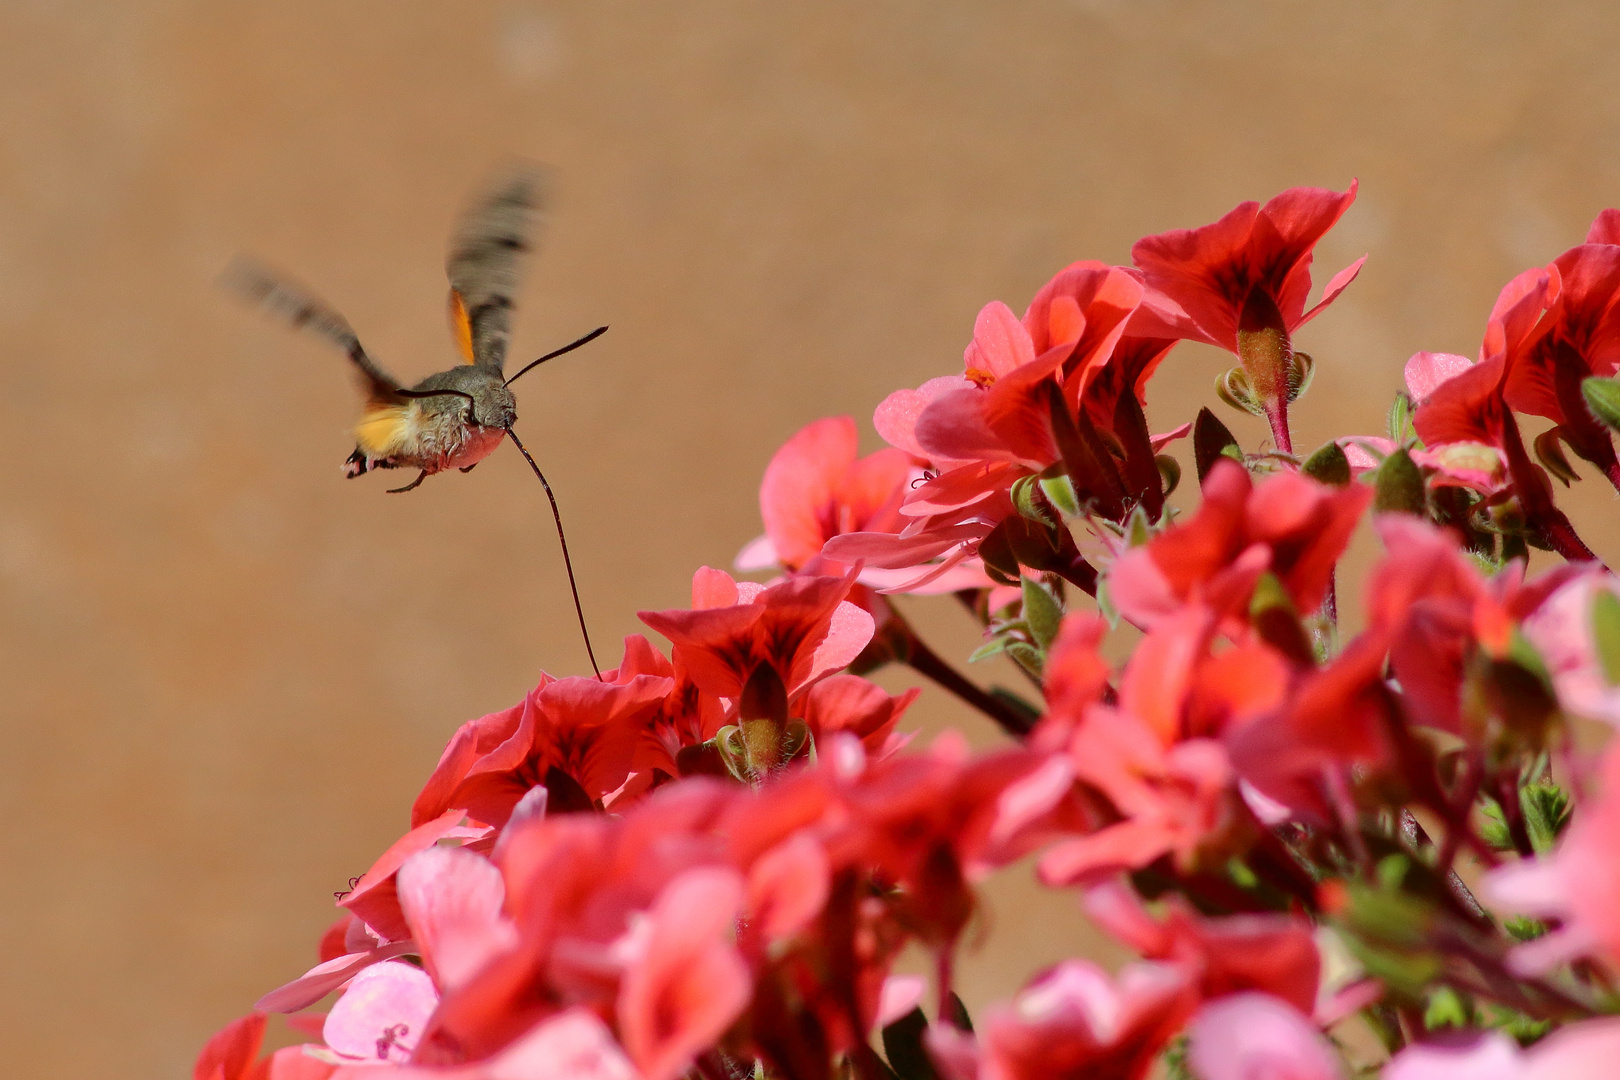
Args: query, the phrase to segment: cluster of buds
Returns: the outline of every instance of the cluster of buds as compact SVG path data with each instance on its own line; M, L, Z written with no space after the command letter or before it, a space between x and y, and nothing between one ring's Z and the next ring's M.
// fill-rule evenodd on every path
M1339 272L1309 309L1312 249L1355 199L1347 192L1297 188L1208 225L1139 240L1131 268L1076 262L1043 286L1021 319L1000 302L980 311L961 371L889 395L873 418L889 447L862 458L851 418L811 422L775 454L760 490L765 534L742 551L737 569L773 574L765 585L700 568L689 609L641 613L670 649L632 635L618 667L596 678L544 676L522 702L457 730L412 808L410 829L341 894L315 965L216 1035L198 1057L196 1080L683 1080L1050 1080L1289 1077L1293 1080L1600 1080L1620 1053L1620 754L1591 735L1620 720L1620 587L1556 505L1554 484L1579 479L1566 448L1620 489L1612 432L1620 423L1620 212L1605 211L1584 243L1509 282L1488 318L1479 360L1425 352L1411 358L1385 436L1347 436L1296 454L1288 414L1315 367L1292 337L1353 281L1361 262ZM1034 974L1013 1000L969 1017L953 975L984 877L1020 860L1139 958L1112 973L1079 957ZM1226 348L1238 362L1216 380L1221 400L1266 419L1270 441L1246 449L1210 409L1157 435L1146 417L1146 385L1185 339ZM923 642L894 597L952 593L985 630L974 659L1005 654L1034 690L984 689ZM916 749L898 727L919 690L893 695L864 677L885 664L905 665L1001 725L1006 745L976 753L954 732ZM1337 565L1362 525L1383 544L1357 604L1359 633L1341 632ZM1198 498L1170 505L1184 467L1166 450L1188 435ZM270 1013L310 1040L260 1056ZM930 957L926 976L896 973L906 948ZM1527 449L1516 413L1554 422ZM1530 548L1562 556L1531 575Z

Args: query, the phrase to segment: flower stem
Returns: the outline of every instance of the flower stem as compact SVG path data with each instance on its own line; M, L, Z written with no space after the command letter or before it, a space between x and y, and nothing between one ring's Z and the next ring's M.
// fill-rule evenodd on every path
M906 625L906 634L904 662L914 670L925 676L966 703L987 715L1009 734L1019 738L1026 736L1033 729L1033 722L1010 704L985 691L958 672L939 656Z

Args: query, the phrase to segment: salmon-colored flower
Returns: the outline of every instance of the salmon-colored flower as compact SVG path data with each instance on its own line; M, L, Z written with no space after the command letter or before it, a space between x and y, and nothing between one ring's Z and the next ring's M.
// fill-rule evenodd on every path
M455 734L413 807L412 823L422 823L457 808L483 824L501 827L520 798L537 785L548 789L551 813L589 809L626 781L646 722L673 689L670 679L640 674L623 684L576 677L553 679L548 676L516 706L464 724Z
M755 671L764 666L774 671L790 700L814 682L847 666L870 641L875 627L871 615L845 600L855 581L850 577L796 577L768 587L735 582L722 572L703 567L694 579L694 609L638 613L643 622L672 640L676 662L684 665L699 688L721 697L738 698ZM700 590L706 593L701 608L696 602Z
M1191 517L1120 557L1109 571L1109 594L1124 616L1140 626L1149 627L1195 597L1223 614L1244 610L1261 572L1276 573L1300 612L1313 613L1324 602L1334 567L1373 494L1365 485L1333 489L1295 473L1281 473L1256 486L1238 463L1221 460L1205 478L1202 503Z
M634 941L619 992L616 1010L623 1043L646 1080L672 1080L686 1069L697 1052L713 1044L747 1004L751 995L750 974L734 945L735 921L742 903L744 886L735 871L718 868L690 870L665 886L641 925L631 928Z
M1310 922L1283 915L1251 914L1211 918L1198 914L1181 896L1170 898L1164 919L1150 917L1135 893L1121 882L1106 882L1087 891L1083 904L1088 918L1147 959L1178 963L1193 975L1202 998L1212 999L1247 991L1259 991L1308 1015L1316 1004L1321 963Z
M1163 483L1153 455L1184 428L1165 436L1150 436L1141 406L1143 385L1174 340L1126 337L1144 295L1138 275L1131 270L1083 261L1061 271L1036 296L1021 321L1003 303L988 304L978 315L961 378L931 380L919 389L896 391L873 416L878 431L893 445L931 464L936 472L907 495L899 511L912 522L896 536L868 531L836 537L824 549L826 556L891 569L934 567L895 591L926 585L940 570L970 556L998 529L1006 532L1017 515L1008 493L1014 483L1061 463L1080 501L1105 518L1122 521L1140 504L1156 519L1162 509ZM1094 571L1080 556L1066 530L1054 530L1045 541L1055 549L1036 569L1057 571L1084 588L1094 587ZM1014 556L1031 558L1012 542Z
M1333 276L1317 305L1306 311L1314 246L1354 202L1356 182L1343 193L1309 187L1290 188L1263 205L1245 201L1214 224L1190 230L1176 230L1140 239L1132 248L1132 259L1143 272L1149 288L1171 302L1164 307L1183 310L1197 330L1181 332L1237 354L1271 423L1279 449L1291 453L1286 409L1291 396L1290 369L1295 361L1291 335L1333 301L1354 279L1366 257Z

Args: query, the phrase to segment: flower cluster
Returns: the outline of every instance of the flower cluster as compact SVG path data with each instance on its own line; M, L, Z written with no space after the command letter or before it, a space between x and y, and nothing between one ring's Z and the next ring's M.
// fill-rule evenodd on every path
M1566 449L1620 489L1620 211L1602 214L1584 243L1509 282L1487 319L1479 360L1426 351L1411 358L1384 436L1348 435L1299 454L1288 417L1316 366L1293 337L1353 282L1361 262L1337 273L1310 308L1312 248L1353 203L1349 191L1297 188L1201 227L1139 240L1131 268L1079 261L1056 274L1020 316L999 302L979 312L960 370L890 394L873 418L888 447L862 458L851 418L818 419L789 440L767 467L760 497L765 533L739 555L738 568L775 574L766 585L698 569L690 609L641 613L669 650L632 635L618 667L595 678L544 676L522 702L457 730L411 808L411 828L344 892L312 969L268 994L203 1048L196 1080L288 1080L399 1075L430 1080L1088 1080L1094 1078L1485 1080L1607 1077L1620 1043L1620 753L1593 736L1620 721L1620 587L1555 503L1555 486L1580 479ZM985 876L1025 857L1092 922L1140 956L1114 973L1077 957L1035 974L1013 1000L968 1017L953 972ZM1266 419L1270 441L1245 449L1211 410L1156 434L1147 417L1146 386L1185 339L1225 348L1237 362L1215 381L1220 400ZM986 690L926 645L895 596L952 593L984 628L978 657L1007 656L1037 692ZM976 753L954 732L916 749L898 727L919 691L893 695L863 676L886 663L907 666L1000 724L1006 745ZM1353 607L1358 633L1340 629L1340 557L1363 526L1382 547ZM270 1013L310 1040L260 1056ZM1166 450L1184 437L1197 489L1171 504L1185 467ZM905 949L930 958L926 976L896 973ZM1527 446L1521 415L1552 421ZM1529 573L1531 547L1563 557Z

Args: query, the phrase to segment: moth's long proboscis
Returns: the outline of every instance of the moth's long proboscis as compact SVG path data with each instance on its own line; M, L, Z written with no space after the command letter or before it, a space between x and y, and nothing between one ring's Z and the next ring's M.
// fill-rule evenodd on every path
M519 450L545 489L555 521L562 553L579 624L588 657L598 680L603 678L592 647L586 623L557 502L550 486L534 459L511 427L506 427L506 434Z

